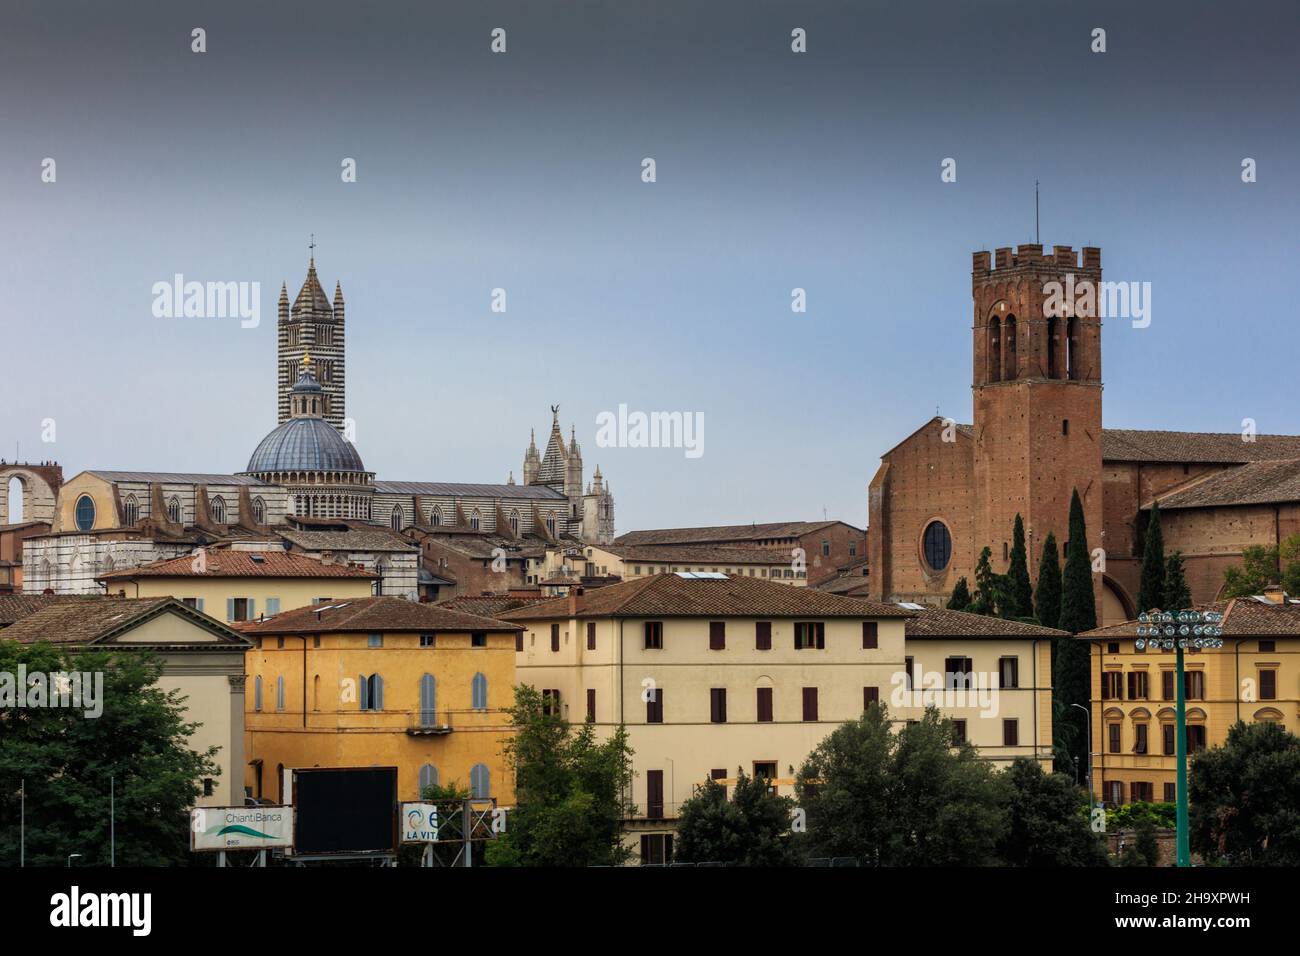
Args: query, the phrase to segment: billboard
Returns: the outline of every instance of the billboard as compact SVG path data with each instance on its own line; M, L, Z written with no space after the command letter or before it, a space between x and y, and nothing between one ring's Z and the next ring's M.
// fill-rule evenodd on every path
M429 802L409 802L401 804L401 839L403 843L430 843L439 841L440 821L438 804Z
M397 843L397 767L365 767L361 768L306 768L293 770L293 788L296 822L294 829L294 855L370 854L395 852Z
M253 807L214 807L194 808L191 812L191 850L196 852L241 849L289 848L293 843L293 808L284 806L257 806Z

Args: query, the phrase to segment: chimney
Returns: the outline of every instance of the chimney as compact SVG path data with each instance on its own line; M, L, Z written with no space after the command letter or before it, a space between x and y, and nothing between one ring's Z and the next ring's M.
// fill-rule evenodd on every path
M583 602L582 603L581 599L585 590L580 586L575 585L570 587L568 594L569 613L571 617L576 615Z
M1270 603L1281 605L1286 605L1288 597L1286 592L1280 584L1269 584L1264 589L1264 596Z

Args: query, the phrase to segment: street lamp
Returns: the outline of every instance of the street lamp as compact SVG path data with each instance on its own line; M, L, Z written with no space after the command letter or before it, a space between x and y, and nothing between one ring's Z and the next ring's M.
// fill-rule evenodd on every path
M75 858L81 858L83 854L77 853L73 853L68 856L67 861L67 867L71 868L72 864L72 860Z
M1087 735L1087 753L1088 761L1087 772L1089 803L1089 809L1091 810L1094 804L1094 800L1092 776L1092 761L1091 724L1091 716L1089 710L1085 707L1077 703L1074 703L1069 706L1082 710L1085 714ZM1076 759L1076 784L1077 782L1077 757Z
M1176 657L1176 839L1176 866L1190 867L1187 780L1186 725L1184 648L1222 648L1222 613L1211 611L1182 610L1177 612L1144 612L1140 614L1135 649L1141 651L1149 647L1175 651Z

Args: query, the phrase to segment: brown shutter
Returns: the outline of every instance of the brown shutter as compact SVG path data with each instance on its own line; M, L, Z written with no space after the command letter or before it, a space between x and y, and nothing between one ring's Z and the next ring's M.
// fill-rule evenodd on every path
M522 631L518 631L515 636L515 646L516 652L522 652L524 648L524 636Z
M863 707L864 711L870 708L873 703L878 703L879 699L879 687L875 686L863 687L864 697Z
M773 719L773 690L769 687L760 687L756 689L757 699L757 720L760 722L771 722Z
M816 632L816 645L817 649L824 649L825 645L825 626L824 622L818 622L815 624Z
M594 621L587 624L587 650L596 650L596 625Z
M1015 719L1003 719L1004 743L1005 746L1018 746L1018 721Z
M1277 685L1277 672L1274 670L1260 670L1260 700L1275 700L1277 695L1276 689Z
M863 649L874 649L878 648L878 622L872 621L864 621L862 625L863 631L863 641L862 645Z
M760 621L756 623L756 642L755 646L757 650L771 650L772 623L769 621Z
M725 622L721 621L711 621L709 625L709 644L710 650L721 650L725 649Z
M596 718L596 689L590 688L586 690L587 712L587 720L594 722Z
M560 648L560 631L558 622L551 625L551 648L552 652L558 652Z
M651 819L661 819L663 815L663 770L647 770L647 817Z
M803 721L818 721L818 689L815 687L805 687L803 690Z

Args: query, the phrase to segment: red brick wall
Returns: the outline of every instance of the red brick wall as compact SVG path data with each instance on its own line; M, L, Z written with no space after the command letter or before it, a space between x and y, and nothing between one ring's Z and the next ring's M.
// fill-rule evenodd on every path
M799 545L806 553L808 584L812 585L836 576L838 568L866 557L866 533L843 523L838 523L826 528L800 537ZM830 543L830 556L823 554L823 543ZM850 543L854 546L856 554L849 554Z

